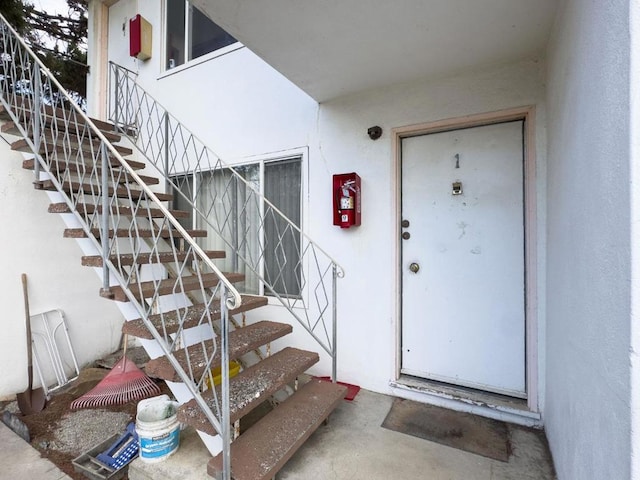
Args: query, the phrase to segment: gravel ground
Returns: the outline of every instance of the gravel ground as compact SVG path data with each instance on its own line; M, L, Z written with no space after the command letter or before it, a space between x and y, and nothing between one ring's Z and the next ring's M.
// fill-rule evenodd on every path
M31 415L23 416L20 412L15 401L0 402L0 417L4 409L14 414L27 425L31 438L31 445L40 451L41 455L49 459L74 480L87 480L85 476L75 471L72 464L73 459L117 433L123 433L128 423L135 420L137 402L92 409L69 410L70 403L94 387L110 371L103 368L87 368L82 371L78 379L53 394L42 411ZM158 384L163 393L169 393L163 381ZM130 359L135 355L126 354Z
M98 444L114 434L124 432L127 425L131 420L131 416L125 412L113 412L102 410L81 410L67 413L58 423L53 433L53 439L47 447L53 450L78 456L78 448L87 450L93 446Z

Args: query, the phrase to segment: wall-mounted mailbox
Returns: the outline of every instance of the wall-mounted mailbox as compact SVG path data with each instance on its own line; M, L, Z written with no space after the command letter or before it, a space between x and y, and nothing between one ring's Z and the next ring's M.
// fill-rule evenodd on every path
M348 228L352 226L359 226L361 223L361 181L359 176L355 173L349 173L345 174L339 174L333 175L333 224L342 228Z
M151 58L152 48L152 28L150 23L138 14L129 21L130 47L130 56L135 57L143 61Z

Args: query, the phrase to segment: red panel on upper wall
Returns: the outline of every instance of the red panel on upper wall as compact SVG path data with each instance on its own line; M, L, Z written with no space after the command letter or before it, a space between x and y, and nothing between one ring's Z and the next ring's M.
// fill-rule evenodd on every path
M130 56L135 57L141 60L146 60L151 58L152 32L150 23L143 18L140 14L138 14L130 20L129 23L130 47Z

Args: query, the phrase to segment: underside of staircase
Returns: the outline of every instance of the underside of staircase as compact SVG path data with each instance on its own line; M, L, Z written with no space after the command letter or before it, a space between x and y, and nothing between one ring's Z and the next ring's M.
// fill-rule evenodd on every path
M242 366L240 373L229 380L230 424L234 423L280 391L294 392L285 400L277 403L273 410L231 442L231 478L249 480L270 479L334 410L344 397L347 388L339 385L314 379L297 389L296 378L320 360L317 353L290 347L271 353L271 343L292 332L291 324L268 321L259 321L244 325L245 313L267 305L268 297L243 294L240 306L228 311L233 328L228 337L229 360L237 360ZM74 210L81 215L95 214L99 217L104 213L100 198L91 194L97 189L90 179L100 178L101 165L77 162L77 149L88 149L83 158L91 158L92 146L79 137L87 126L60 121L60 116L52 115L55 130L65 132L65 143L59 143L46 132L54 131L43 126L39 152L32 151L33 139L27 142L12 118L24 118L28 112L14 112L12 117L3 106L0 110L1 133L19 137L11 144L14 150L40 155L50 167L49 179L35 182L35 188L65 193L82 192L84 199ZM221 318L221 305L216 302L205 304L195 302L191 305L124 322L123 333L146 340L155 339L145 322L150 322L158 331L169 336L200 326L204 316L218 323ZM206 375L206 368L221 366L220 336L172 352L176 362L195 379ZM169 278L163 281L149 280L132 281L126 286L114 285L100 294L118 302L130 302L132 298L142 303L157 301L157 295L172 295L176 278ZM123 170L108 187L109 193L119 198L118 215L132 218L139 214L161 219L165 215L158 205L149 205L143 213L137 205L142 190L132 187L132 176ZM168 272L175 271L177 263L191 260L192 251L174 252L164 252L111 255L110 263L125 266L134 264L163 265ZM179 406L178 417L181 422L209 435L216 435L217 431L194 399ZM149 361L146 374L171 383L179 383L183 380L167 357L160 356ZM180 283L185 292L217 287L221 279L213 272L196 276L184 271ZM133 153L129 147L117 145L122 140L109 123L92 120L120 155L127 156ZM63 237L79 239L92 236L100 240L100 228L66 228ZM153 237L158 242L160 237L169 241L177 235L172 229L146 231L137 227L137 238ZM223 462L221 453L208 461L208 474L222 479ZM216 399L221 396L220 386L202 392L202 398L216 411ZM102 255L87 255L80 259L83 266L105 268ZM127 228L111 228L108 237L127 242L131 230ZM67 202L50 204L50 213L75 213ZM160 190L155 196L171 209L172 195ZM228 271L224 275L231 283L242 282L245 275ZM226 257L224 251L208 250L204 254L213 261ZM147 186L160 184L158 177L138 175ZM138 171L146 167L143 162L127 160L128 166ZM187 230L192 238L207 236L206 230ZM172 216L179 219L189 216L189 212L170 210ZM23 161L23 168L34 169L35 159ZM121 167L116 159L110 158L111 166L117 172ZM57 151L55 162L47 161L45 156ZM74 135L78 136L74 151L69 151Z

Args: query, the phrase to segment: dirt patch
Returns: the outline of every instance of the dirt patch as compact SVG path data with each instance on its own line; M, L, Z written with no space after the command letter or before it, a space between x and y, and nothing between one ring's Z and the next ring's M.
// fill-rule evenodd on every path
M82 371L79 377L69 385L52 395L43 411L30 415L24 416L19 412L16 402L0 402L0 413L6 409L15 415L28 426L31 439L31 445L68 475L75 480L86 480L85 476L73 469L72 460L84 452L116 433L122 433L128 423L135 420L137 402L131 402L124 405L103 407L92 409L70 410L71 402L93 388L110 370L101 368L89 368ZM170 394L164 382L159 382L162 393Z

